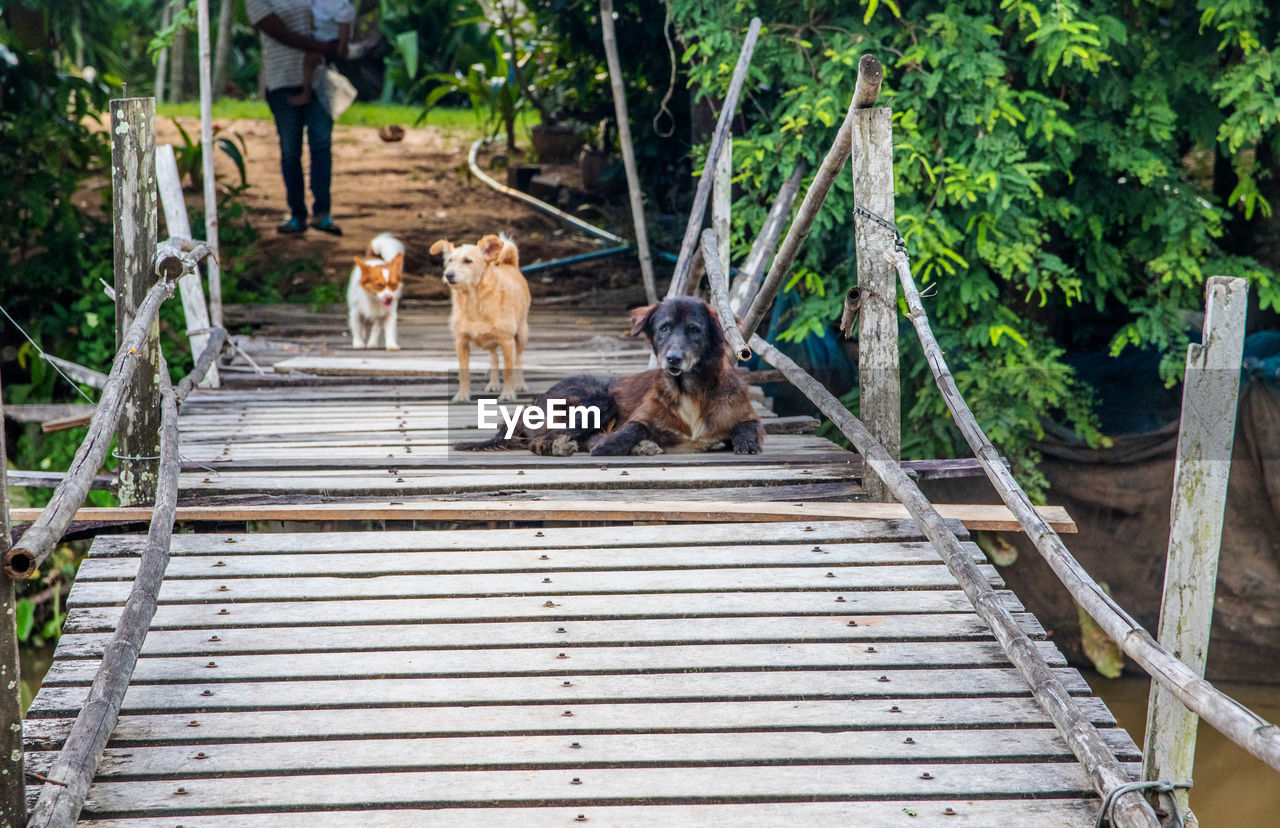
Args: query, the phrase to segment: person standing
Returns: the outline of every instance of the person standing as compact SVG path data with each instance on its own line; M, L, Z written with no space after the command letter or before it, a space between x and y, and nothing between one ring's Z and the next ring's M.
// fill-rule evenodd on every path
M302 234L308 227L304 179L301 160L304 129L310 152L310 179L313 202L310 226L327 233L341 236L342 230L331 218L330 189L332 170L331 142L333 119L315 96L300 105L291 104L289 99L302 94L304 79L304 63L307 52L319 52L329 60L342 57L338 41L320 41L312 38L311 0L246 0L246 11L251 22L260 33L267 102L272 113L279 139L282 173L291 217L276 229L283 234Z

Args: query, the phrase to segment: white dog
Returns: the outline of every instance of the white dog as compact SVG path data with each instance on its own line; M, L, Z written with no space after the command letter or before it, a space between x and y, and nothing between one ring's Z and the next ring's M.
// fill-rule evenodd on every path
M385 348L390 351L399 350L397 339L397 321L398 305L403 289L404 244L388 233L383 233L371 240L365 257L355 257L349 281L347 297L352 347L358 349L376 347L376 340L385 324Z

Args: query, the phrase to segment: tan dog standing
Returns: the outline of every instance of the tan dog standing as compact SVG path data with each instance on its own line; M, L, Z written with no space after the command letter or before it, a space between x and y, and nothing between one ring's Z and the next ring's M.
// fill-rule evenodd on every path
M499 391L498 350L502 352L502 379L500 400L515 400L517 391L526 390L523 372L523 354L528 338L528 313L531 299L527 282L519 269L518 248L509 238L486 234L477 244L454 247L448 240L439 240L430 247L431 255L444 254L444 279L450 288L452 300L450 323L459 362L459 390L452 400L465 403L471 400L469 361L471 344L488 350L490 355L490 379L486 391Z

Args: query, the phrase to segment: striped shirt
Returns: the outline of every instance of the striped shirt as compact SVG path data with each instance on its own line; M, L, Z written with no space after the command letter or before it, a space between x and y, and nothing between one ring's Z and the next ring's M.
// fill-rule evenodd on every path
M302 87L304 80L303 64L306 52L279 42L261 31L262 63L267 91L284 87ZM310 37L312 32L311 7L310 0L245 0L246 9L249 19L255 26L264 18L271 14L277 15L289 30Z

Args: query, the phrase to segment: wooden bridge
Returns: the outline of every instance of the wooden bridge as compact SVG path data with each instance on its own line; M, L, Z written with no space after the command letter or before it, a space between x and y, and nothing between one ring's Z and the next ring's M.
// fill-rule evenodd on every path
M452 359L443 309L407 315L401 341L422 347L391 355L342 347L342 317L274 307L256 311L257 335L243 341L264 376L239 359L221 367L222 388L195 391L182 406L179 521L188 505L222 511L221 520L174 537L158 608L81 818L94 825L419 824L424 816L458 825L920 823L948 817L948 824L1081 824L1099 807L1088 778L935 551L907 519L787 519L787 509L857 515L858 458L760 407L773 432L758 458L725 453L601 459L446 453L451 407L447 368ZM28 768L46 774L85 698L139 567L143 535L97 537L68 600L69 616L53 665L27 716ZM536 310L528 362L535 391L571 371L626 373L644 369L646 354L621 335L626 321L616 310ZM1141 753L986 563L976 545L965 550L1121 759L1135 762ZM493 503L483 522L431 514L455 498ZM590 512L601 507L648 510L643 526ZM1014 525L1003 507L969 514L973 523ZM658 521L664 502L702 518ZM362 513L397 506L405 517L367 520ZM767 524L729 506L758 504ZM252 520L264 508L281 520Z
M348 350L341 317L286 308L227 309L229 337L212 277L208 311L197 266L211 246L189 240L180 196L165 200L171 238L157 246L154 182L177 184L172 158L157 166L150 99L112 101L118 351L77 455L45 510L13 513L26 527L3 557L7 578L28 578L68 532L145 527L145 534L98 534L79 571L54 663L21 726L13 623L0 630L0 822L38 826L128 826L509 825L996 825L1181 824L1197 716L1279 770L1280 731L1202 680L1216 555L1198 528L1226 491L1211 429L1183 428L1179 469L1205 483L1174 509L1174 536L1159 643L1110 598L1072 558L1059 534L1074 529L1062 510L1034 509L966 406L933 335L892 220L889 112L874 108L880 66L864 57L848 115L781 243L765 244L742 323L735 321L714 229L699 235L711 175L702 177L668 296L688 293L699 238L711 296L733 351L758 353L774 369L748 379L790 382L859 450L855 455L812 433L815 420L774 416L762 391L753 397L769 433L764 453L548 458L523 453L453 454L450 444L475 434L474 407L448 403L453 359L442 307L403 313L400 354ZM846 297L846 323L860 320L861 421L777 348L753 335L854 142L859 286ZM1145 750L1139 751L971 542L971 530L1023 531L1072 596L1157 685ZM535 307L526 366L535 393L570 373L629 374L646 366L646 351L624 337L620 306ZM897 282L946 406L975 455L973 461L898 463ZM1214 389L1187 386L1205 411L1233 407L1240 348L1226 315L1244 316L1243 280L1210 279L1204 346L1190 355ZM173 387L153 327L160 304L181 288L196 369ZM1004 507L934 506L915 483L932 475L985 473ZM80 509L116 432L122 508ZM751 26L704 167L714 170L760 23ZM13 615L13 588L2 584L0 615ZM771 216L785 218L791 201L780 194Z

